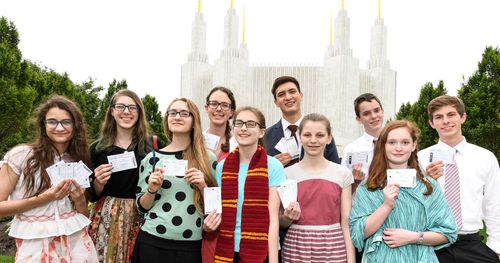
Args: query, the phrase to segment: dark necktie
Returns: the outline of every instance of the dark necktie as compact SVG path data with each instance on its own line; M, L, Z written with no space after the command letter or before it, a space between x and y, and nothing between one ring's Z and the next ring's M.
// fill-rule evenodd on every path
M296 134L298 127L297 125L291 124L288 127L288 128L291 132L291 136L293 136L298 146L298 140Z

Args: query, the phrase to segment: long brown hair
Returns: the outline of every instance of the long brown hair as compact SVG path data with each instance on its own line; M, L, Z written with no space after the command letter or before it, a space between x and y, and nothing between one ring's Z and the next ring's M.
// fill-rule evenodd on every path
M131 145L128 148L128 150L137 149L138 154L142 156L146 155L146 146L149 135L147 122L142 101L136 93L127 89L120 90L112 96L111 101L107 109L106 116L101 129L101 133L96 145L96 151L111 150L115 142L117 134L117 125L116 121L112 115L112 109L119 97L125 96L131 98L139 108L137 113L138 117L137 121L134 126Z
M168 117L167 113L175 102L182 101L186 103L188 110L192 115L193 119L193 126L190 134L191 142L188 148L183 151L183 159L187 160L190 168L194 167L198 169L203 173L205 182L209 188L216 185L215 180L210 168L208 157L208 153L205 147L203 134L202 134L200 113L196 105L190 100L186 98L176 98L169 104L164 117L164 125L166 136L170 142L172 141L173 135L168 126ZM203 212L203 204L204 204L201 191L198 187L194 187L194 203L196 208L199 212Z
M26 165L23 171L24 175L24 184L26 188L26 197L37 196L47 189L51 187L50 179L45 169L54 164L54 156L59 153L46 133L45 119L47 112L54 107L68 112L71 116L73 123L72 135L70 142L66 151L70 156L72 160L77 161L81 160L88 165L90 161L90 155L88 151L86 127L83 115L78 106L72 101L63 96L55 95L50 97L47 101L41 104L36 110L34 114L34 123L36 131L36 140L30 145L33 152L27 160ZM36 175L37 171L40 171L40 185L35 189Z
M388 135L390 131L400 128L406 128L412 138L413 142L417 142L417 145L415 149L411 154L408 160L408 167L416 170L417 178L426 186L427 190L423 195L430 195L433 191L432 185L426 180L420 170L417 156L418 148L418 142L420 134L420 131L413 122L406 120L396 120L390 122L383 128L375 146L373 159L370 166L367 182L367 188L371 191L384 188L387 183L386 176L386 170L389 169L389 165L385 149Z
M226 94L230 100L231 104L230 108L234 111L236 108L236 103L235 98L233 92L229 89L224 87L218 86L212 89L209 93L206 98L206 104L207 106L210 100L210 96L215 92L220 91ZM229 120L230 118L231 120L232 116L227 120L225 130L225 141L221 146L221 150L224 152L229 152L230 148L231 127Z

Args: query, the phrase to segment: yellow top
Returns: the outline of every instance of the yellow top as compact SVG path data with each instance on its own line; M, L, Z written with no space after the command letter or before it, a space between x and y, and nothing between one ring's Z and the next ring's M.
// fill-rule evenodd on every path
M198 0L198 13L201 13L202 9L202 1L200 0Z
M230 8L233 9L234 7L234 0L230 0Z
M341 0L341 9L344 10L344 0Z

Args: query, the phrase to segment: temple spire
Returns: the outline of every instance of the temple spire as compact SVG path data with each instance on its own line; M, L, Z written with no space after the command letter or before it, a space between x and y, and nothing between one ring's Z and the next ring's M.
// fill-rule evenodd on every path
M243 20L242 37L242 44L246 44L246 5L244 5L243 12Z
M344 0L341 0L341 9L344 10Z
M381 18L381 0L378 0L378 18Z
M202 1L200 0L198 0L198 9L197 7L198 13L200 13L202 12Z
M333 10L331 10L330 19L330 30L329 41L329 45L332 46L333 44Z
M230 8L233 9L234 7L234 0L230 0Z

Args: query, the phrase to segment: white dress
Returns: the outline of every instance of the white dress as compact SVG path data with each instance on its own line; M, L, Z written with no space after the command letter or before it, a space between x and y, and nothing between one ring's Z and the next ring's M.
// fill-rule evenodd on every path
M91 221L86 216L76 211L68 196L63 199L51 202L16 215L11 223L9 235L16 239L17 252L15 262L97 262L97 257L94 245L87 232L87 227ZM24 179L24 175L23 171L26 165L26 161L32 154L31 146L23 145L14 148L7 153L0 165L7 164L19 178L14 189L10 195L10 200L21 200L25 198L26 189L23 183ZM38 170L35 175L35 190L41 182L40 173ZM60 161L59 157L55 157L55 162Z

